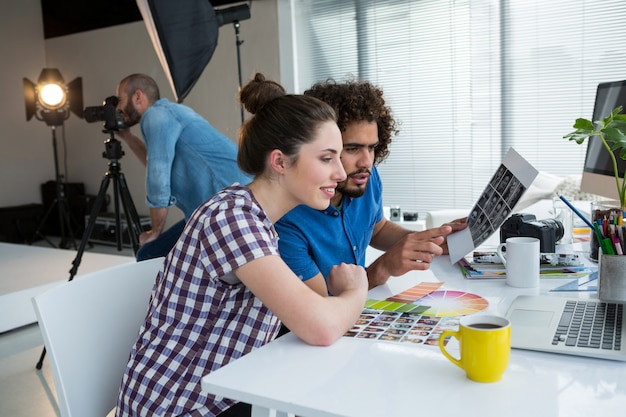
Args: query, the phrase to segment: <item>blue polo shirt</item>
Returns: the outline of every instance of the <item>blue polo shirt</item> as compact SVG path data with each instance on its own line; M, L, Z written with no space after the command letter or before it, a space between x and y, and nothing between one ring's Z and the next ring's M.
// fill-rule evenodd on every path
M374 226L383 218L382 197L382 184L377 170L373 167L365 194L357 198L344 197L339 210L331 205L326 210L316 210L304 205L297 206L280 219L275 225L279 238L279 249L281 257L294 272L304 281L312 278L320 272L326 279L332 266L342 263L364 265L366 250L371 238Z

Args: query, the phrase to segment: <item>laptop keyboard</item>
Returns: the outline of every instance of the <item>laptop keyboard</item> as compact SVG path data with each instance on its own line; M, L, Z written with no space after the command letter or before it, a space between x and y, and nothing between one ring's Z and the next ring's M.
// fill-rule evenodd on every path
M621 350L622 336L623 304L595 301L566 301L552 344L559 345L584 347L617 351Z

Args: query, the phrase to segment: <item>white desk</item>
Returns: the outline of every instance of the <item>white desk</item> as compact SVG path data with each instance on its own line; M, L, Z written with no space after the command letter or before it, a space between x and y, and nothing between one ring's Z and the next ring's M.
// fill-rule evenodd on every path
M338 416L363 417L398 417L422 415L442 415L470 417L529 417L623 416L626 411L626 363L518 350L512 350L509 366L502 380L491 385L469 381L462 370L444 358L437 347L419 346L343 338L329 347L315 347L306 344L292 334L288 334L204 377L201 384L204 391L253 404L253 417L273 416L275 409L305 417ZM423 281L438 280L445 282L444 288L464 290L484 296L491 303L487 311L503 315L515 295L544 292L566 282L562 279L542 280L540 289L521 290L507 287L503 281L466 281L456 266L451 265L447 257L440 257L435 262L431 272L407 274L371 291L372 298L388 297ZM555 296L571 296L577 293L549 293ZM578 293L581 297L594 297L595 293Z
M0 333L22 326L37 322L31 301L32 297L69 279L72 263L77 255L76 251L52 248L4 243L0 243ZM86 252L84 252L77 273L76 278L84 274L120 264L135 262L134 257Z

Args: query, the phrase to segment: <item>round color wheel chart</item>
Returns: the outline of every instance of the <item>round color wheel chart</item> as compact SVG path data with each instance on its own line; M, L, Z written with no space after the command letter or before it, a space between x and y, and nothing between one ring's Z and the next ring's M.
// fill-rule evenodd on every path
M417 300L412 303L422 306L428 306L429 308L420 314L425 315L442 317L451 316L460 316L472 314L484 310L488 305L488 301L482 297L478 295L461 291L451 290L437 290Z

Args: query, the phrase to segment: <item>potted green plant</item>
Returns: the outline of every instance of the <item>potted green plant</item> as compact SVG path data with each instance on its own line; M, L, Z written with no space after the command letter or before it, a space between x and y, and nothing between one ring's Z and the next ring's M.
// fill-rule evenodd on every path
M626 114L620 114L623 106L619 106L612 111L610 115L601 120L595 122L596 127L592 121L582 118L578 118L573 126L576 130L563 137L577 142L575 143L582 144L588 138L594 136L598 136L609 154L612 162L620 204L622 212L626 211L626 178L620 179L617 162L614 151L619 150L619 155L621 159L626 160Z
M563 137L575 141L579 144L584 143L585 139L594 136L598 136L611 158L619 199L618 203L621 207L616 207L608 202L604 205L602 202L592 203L591 217L594 224L598 219L602 219L610 217L611 213L626 213L626 178L620 179L616 157L614 152L619 150L619 157L626 161L626 114L621 114L623 107L619 106L612 111L610 115L601 120L593 122L587 119L582 118L578 118L573 126L576 130ZM589 255L592 260L598 260L598 250L601 244L598 239L598 234L591 231L590 253ZM608 237L604 236L602 246L604 250L606 245L611 246L610 242L607 244ZM606 248L605 254L610 253L611 248Z

